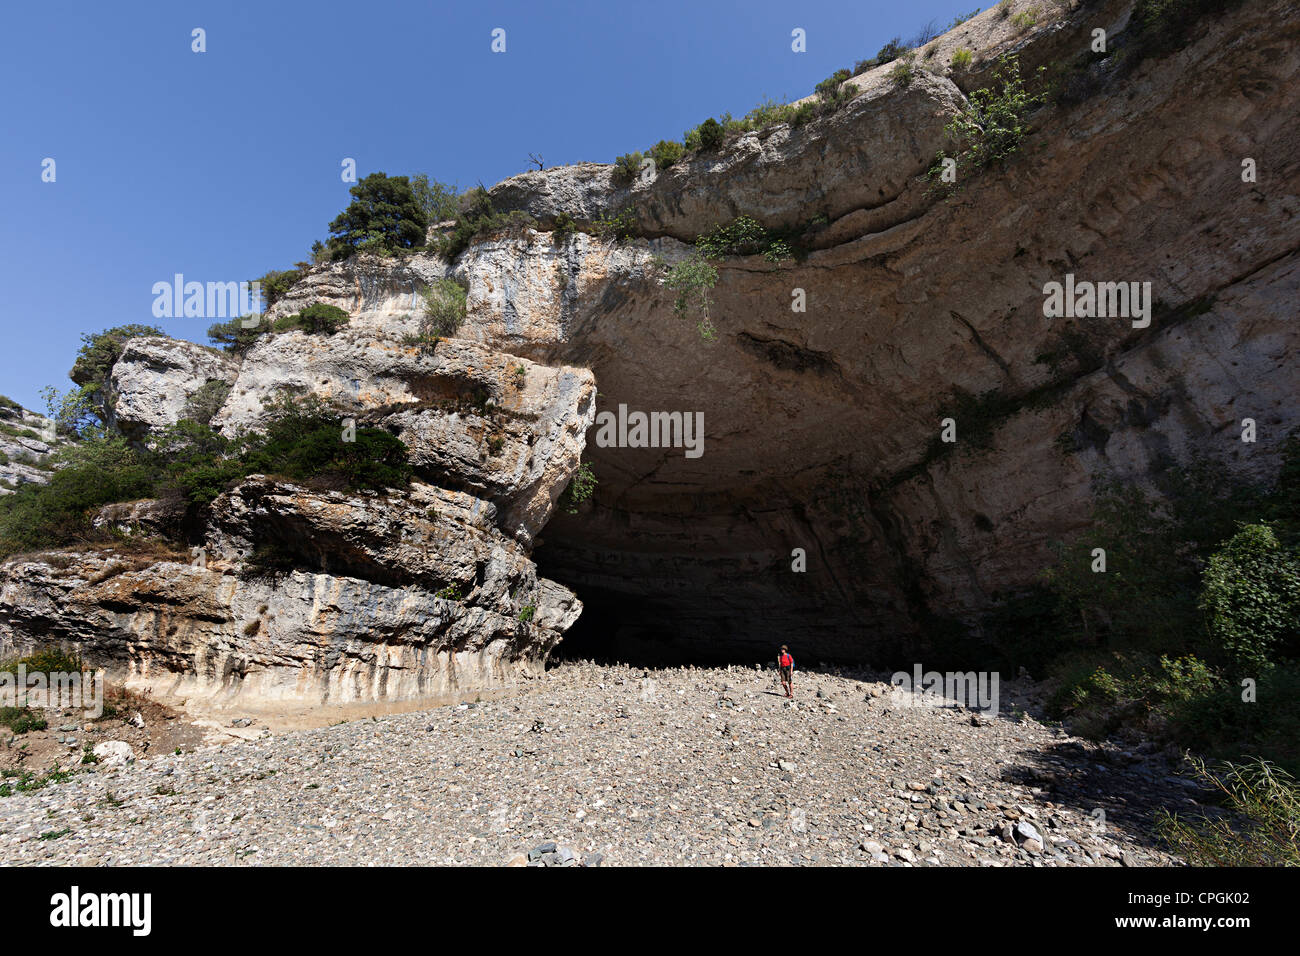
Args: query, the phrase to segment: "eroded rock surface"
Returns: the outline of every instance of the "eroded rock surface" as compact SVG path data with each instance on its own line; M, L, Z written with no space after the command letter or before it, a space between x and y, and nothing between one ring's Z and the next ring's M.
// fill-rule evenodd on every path
M60 552L11 560L0 588L0 641L7 652L26 652L49 641L72 648L127 687L216 708L228 703L253 708L283 703L339 704L430 699L460 689L494 687L542 669L548 653L582 609L568 589L537 578L534 565L494 526L492 505L459 493L423 486L385 497L316 492L254 475L217 500L203 544L189 554Z
M214 349L186 341L159 336L129 338L111 372L112 410L109 424L130 437L139 438L154 430L171 424L183 417L189 417L189 404L199 390L210 382L232 383L238 371L238 363L228 356Z
M53 469L53 463L48 457L67 440L56 433L53 422L47 417L23 408L15 403L9 405L0 400L0 495L10 494L25 483L46 483Z

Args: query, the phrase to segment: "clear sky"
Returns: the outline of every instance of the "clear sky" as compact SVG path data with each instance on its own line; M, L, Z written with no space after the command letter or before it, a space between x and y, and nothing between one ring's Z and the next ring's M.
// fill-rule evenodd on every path
M15 2L0 7L0 211L0 280L4 290L0 393L42 412L41 386L64 387L82 333L133 322L159 325L172 335L204 342L209 319L154 320L152 285L180 273L198 282L244 280L302 259L349 199L340 163L355 158L358 173L425 174L463 187L494 182L529 168L529 153L540 153L548 166L580 161L610 161L725 111L741 115L765 97L798 99L833 71L872 56L892 36L911 37L930 20L939 28L979 6L974 0L919 0L909 3L766 0L605 0L601 2L488 2L285 0L114 0ZM806 30L807 53L791 52L791 30ZM493 29L505 29L506 52L491 52ZM206 31L206 53L192 52L194 28ZM42 182L44 159L55 160L55 182Z

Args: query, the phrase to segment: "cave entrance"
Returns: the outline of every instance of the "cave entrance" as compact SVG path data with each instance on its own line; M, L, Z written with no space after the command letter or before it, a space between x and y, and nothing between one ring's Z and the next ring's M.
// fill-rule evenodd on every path
M683 620L682 611L663 599L638 597L593 589L578 584L579 596L584 604L584 611L551 655L551 662L591 660L604 664L621 663L645 667L663 667L687 664L704 665L751 665L767 658L756 646L738 646L734 639L729 640L728 628L716 620Z

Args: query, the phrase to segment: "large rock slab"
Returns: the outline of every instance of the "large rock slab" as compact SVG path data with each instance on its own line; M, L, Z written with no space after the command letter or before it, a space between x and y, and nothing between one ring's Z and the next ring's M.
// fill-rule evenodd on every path
M265 402L279 392L315 396L366 423L390 429L409 446L411 462L423 478L491 500L498 508L502 528L526 545L550 517L556 501L580 462L587 430L595 415L595 382L590 370L575 366L550 367L459 339L443 340L431 352L349 328L327 337L295 332L268 336L248 352L225 407L213 422L228 432L260 426L267 418Z
M186 416L190 401L198 390L210 382L233 383L238 371L238 363L228 355L189 341L158 336L128 338L111 372L113 400L109 424L132 438L141 438L153 430L165 427Z

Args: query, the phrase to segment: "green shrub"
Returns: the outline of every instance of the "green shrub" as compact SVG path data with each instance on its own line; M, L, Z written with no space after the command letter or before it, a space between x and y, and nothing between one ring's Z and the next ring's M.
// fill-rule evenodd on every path
M1255 683L1253 699L1247 695L1241 681L1211 675L1209 686L1193 686L1192 691L1171 697L1162 709L1167 720L1166 735L1180 745L1220 759L1241 760L1261 755L1294 773L1300 773L1300 663L1278 663L1261 673Z
M603 214L593 225L592 230L600 240L610 242L624 242L635 238L639 231L635 213L630 207L620 210Z
M496 233L521 231L528 228L537 228L537 222L531 215L519 210L503 212L496 210L488 192L480 185L462 195L461 210L452 233L437 240L437 252L447 260L454 260L468 247L470 243Z
M1026 118L1044 99L1043 94L1031 94L1024 88L1017 57L1000 57L994 72L992 85L971 92L966 102L946 130L956 143L955 158L959 172L958 185L972 173L1004 160L1018 149L1029 130ZM942 154L929 173L937 181L943 169Z
M26 484L0 501L0 556L57 545L98 540L103 536L92 527L90 511L105 504L148 497L151 493L156 472L141 453L127 445L124 439L115 436L93 438L60 449L53 454L61 465L45 484Z
M1157 831L1173 850L1193 866L1300 866L1300 787L1291 775L1266 761L1257 760L1242 764L1227 764L1217 772L1209 770L1203 760L1190 758L1195 774L1202 782L1216 792L1229 815L1212 819L1204 815L1187 820L1162 809L1157 815Z
M35 730L45 730L48 726L46 718L26 707L15 707L5 706L0 708L0 725L6 726L15 734L23 734Z
M1031 7L1015 15L1012 19L1012 23L1016 26L1018 30L1023 32L1037 23L1039 12L1039 7Z
M949 25L946 32L951 31L974 17L980 13L982 8L977 8L967 14L955 17Z
M301 311L276 320L272 328L274 332L301 331L310 334L332 335L349 323L349 314L344 310L335 306L319 302L311 305Z
M1210 558L1204 572L1200 606L1207 616L1207 627L1212 641L1245 676L1256 676L1282 657L1294 659L1300 655L1300 559L1281 546L1272 528L1262 524L1246 525Z
M685 316L693 309L698 310L697 326L702 338L707 341L716 338L716 330L709 317L709 292L716 284L718 276L717 269L702 256L697 254L668 268L662 281L666 287L675 292L674 311L680 316Z
M762 254L770 261L777 262L792 258L791 246L786 241L773 237L756 221L750 217L742 216L727 224L720 224L696 238L696 247L706 259L717 259L729 256L740 256Z
M615 161L613 175L615 181L625 184L630 184L635 181L640 174L641 166L644 156L640 151L621 155Z
M558 504L566 513L576 514L581 503L591 498L599 481L588 463L581 463L575 472L569 484L561 495Z
M881 48L875 57L857 62L853 70L853 75L856 76L873 68L892 62L908 52L909 46L903 43L900 37L894 37Z
M83 417L88 413L101 423L110 417L112 396L110 380L112 367L121 355L127 341L135 337L165 335L160 328L136 324L130 324L112 328L96 333L86 333L81 336L82 343L69 376L75 384L81 387L76 399ZM69 422L65 420L63 424L70 424L75 431L84 426L85 421Z
M276 474L326 487L351 490L397 488L408 482L411 471L403 442L379 428L357 427L354 441L344 441L341 421L315 400L297 401L285 398L273 404L265 433L227 438L194 421L185 420L152 435L146 448L131 447L119 436L100 434L54 452L60 466L45 484L25 485L0 501L0 556L41 548L112 542L110 532L93 528L92 519L98 508L110 503L177 494L195 505L206 505L237 480L254 473Z
M427 221L431 225L441 222L455 219L459 211L460 192L456 186L430 180L426 174L418 174L411 178L411 189L417 203L423 212Z
M529 623L535 618L536 608L534 605L525 605L521 610L518 619L522 623Z
M726 135L726 130L715 118L708 118L695 130L699 141L698 148L705 150L715 150L723 145Z
M970 68L973 58L973 54L972 50L966 47L960 47L952 53L951 64L954 70L959 70L964 71Z
M889 72L888 77L895 85L906 86L910 84L917 74L917 69L914 58L910 53L899 58Z
M0 664L0 672L16 674L20 665L29 673L75 673L84 669L82 660L78 653L66 651L58 647L47 647L26 656L9 660Z
M552 228L552 240L556 246L563 246L577 233L577 227L570 214L562 212L556 215Z
M354 441L343 441L341 421L317 403L286 400L275 406L275 417L268 423L264 436L255 437L239 458L244 474L266 473L348 490L379 490L404 486L409 480L411 472L404 443L386 431L370 427L356 428Z
M420 337L427 341L452 336L458 331L467 314L467 288L454 278L441 278L433 281L421 294L424 304L420 325Z
M289 292L293 285L301 279L305 272L302 267L289 270L270 270L258 280L263 299L264 308L269 309Z
M183 415L184 418L207 426L225 403L231 388L230 384L221 380L209 380L192 394L187 401Z
M852 73L847 69L840 69L827 78L816 84L815 92L820 99L826 102L835 100L844 82L851 77Z
M428 220L406 176L389 177L382 172L375 172L364 178L348 190L353 198L349 206L330 223L329 230L331 234L328 244L331 256L335 260L345 259L360 251L391 255L422 247L425 243Z
M208 340L230 353L242 354L248 351L270 328L270 323L262 316L251 315L231 319L225 322L211 325L207 331Z
M651 148L649 154L654 162L657 171L666 170L675 164L684 154L685 150L681 144L674 141L661 140Z

